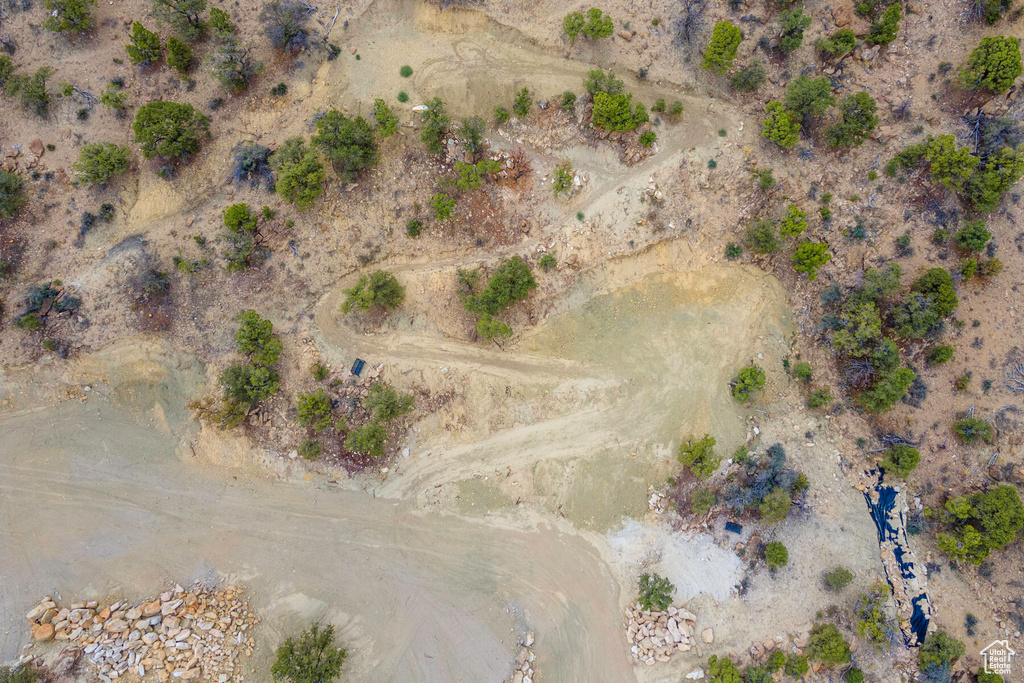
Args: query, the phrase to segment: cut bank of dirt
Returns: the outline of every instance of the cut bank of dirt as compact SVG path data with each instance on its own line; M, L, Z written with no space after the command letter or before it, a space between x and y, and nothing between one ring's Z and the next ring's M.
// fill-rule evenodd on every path
M649 488L676 470L675 451L681 438L712 433L724 454L741 445L746 431L742 408L731 397L728 384L739 368L754 361L765 367L773 383L783 382L782 359L786 354L793 321L779 283L749 267L704 266L692 271L682 270L697 261L685 246L674 243L611 262L586 274L548 309L548 322L506 350L445 338L438 330L433 281L455 277L452 267L402 271L409 295L402 311L374 333L361 333L339 312L340 290L322 300L316 316L319 345L332 365L348 367L356 357L385 366L384 379L401 388L420 387L454 396L453 410L422 419L409 435L411 457L392 466L400 475L381 484L377 495L418 498L425 504L476 507L473 497L506 504L535 504L564 515L576 524L604 531L625 517L644 514Z

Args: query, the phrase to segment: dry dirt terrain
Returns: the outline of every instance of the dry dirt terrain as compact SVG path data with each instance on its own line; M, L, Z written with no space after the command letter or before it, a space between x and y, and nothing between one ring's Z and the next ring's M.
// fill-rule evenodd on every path
M262 32L256 0L224 4L264 69L246 93L229 95L200 63L190 84L164 64L139 70L123 59L132 19L166 35L146 0L109 0L96 6L93 31L72 39L42 29L42 5L4 3L0 38L15 42L14 63L26 72L48 63L76 94L53 98L48 119L33 117L9 97L0 98L0 159L26 177L30 201L16 219L0 222L0 302L0 664L28 653L52 660L62 641L35 645L24 615L46 594L62 600L143 600L176 584L243 585L260 620L242 675L267 681L276 646L314 621L335 624L347 681L512 681L521 644L533 633L534 681L680 682L715 654L750 663L766 641L794 653L817 618L838 623L869 681L899 681L915 674L914 652L900 641L882 654L856 636L855 597L884 577L876 532L859 486L874 482L881 436L896 433L920 442L921 466L902 488L914 514L999 481L1024 484L1021 398L1003 383L1008 364L1020 361L1024 244L1016 192L985 218L1005 270L997 277L956 283L960 306L941 339L957 349L953 362L930 368L924 340L899 344L926 387L882 416L865 415L846 395L849 380L828 345L826 288L862 283L864 270L897 261L907 283L926 268L955 266L956 253L930 239L939 222L956 229L955 196L928 195L879 173L893 153L932 134L968 135L960 115L978 106L1020 122L1024 107L1018 90L985 103L966 100L940 63L961 64L983 35L1024 35L1012 11L995 28L965 21L957 1L910 5L891 46L829 66L818 65L813 43L842 25L864 35L870 25L845 2L807 1L804 46L786 59L757 43L777 39L775 3L710 3L691 44L678 36L688 3L614 1L601 7L616 19L615 36L566 43L559 2L370 0L309 10L313 46L293 56L273 50ZM235 145L252 141L272 148L313 131L315 116L332 108L369 117L376 97L393 104L402 126L381 144L378 164L346 184L328 166L325 192L307 212L271 192L228 179ZM1001 637L1023 652L1024 552L1019 538L980 567L952 566L928 531L909 537L927 577L933 624L967 643L955 680L971 681L986 643ZM731 457L742 445L761 455L776 442L808 480L807 494L782 523L770 527L747 515L741 536L724 530L728 509L701 518L666 503L691 484L676 458L682 441L710 433L725 464L715 480L724 486L737 472ZM861 147L830 152L817 123L795 150L782 151L759 136L765 101L781 98L792 77L827 69L837 95L866 89L878 100L881 125ZM296 422L296 396L319 387L309 372L315 362L325 363L336 404L350 404L376 380L416 397L415 409L390 426L384 458L356 458L330 430L319 460L296 457L310 431ZM417 104L442 97L453 117L483 116L490 153L525 160L525 173L462 194L449 221L428 219L431 195L450 186L456 153L430 156L419 139ZM249 307L270 320L281 342L280 390L232 430L218 429L198 406L220 394L218 375L235 360L235 315ZM569 112L552 105L563 91L578 92L592 68L614 69L636 101L679 100L682 117L652 117L653 148L596 136L584 100ZM696 646L648 665L631 658L625 624L643 571L671 579L676 603L696 615ZM209 115L211 135L195 158L164 180L131 142L133 110L156 98L191 103ZM534 271L538 288L501 315L516 334L486 343L459 298L459 272L519 256L532 265L551 252L558 266ZM793 271L788 254L724 259L726 242L742 242L751 219L779 216L790 202L810 215L807 236L827 244L832 258L813 283ZM769 78L755 94L731 93L727 79L698 68L712 25L725 17L744 27L737 63L764 60ZM239 273L225 271L222 211L238 201L277 212L263 227L267 259ZM133 146L132 168L101 189L75 184L71 167L83 144L100 140ZM360 276L378 268L394 274L405 288L404 304L391 314L344 315L340 306ZM42 332L15 327L28 287L54 280L83 303L74 315L49 316ZM970 408L998 426L993 443L966 446L952 436L952 417ZM807 409L807 388L787 372L798 359L812 362L815 386L830 386L838 401L828 410ZM497 127L491 115L523 86L549 105ZM765 369L766 385L749 404L734 400L729 382L751 362ZM88 99L114 77L123 77L130 107L124 119ZM784 542L790 563L776 572L743 549L759 540ZM566 159L580 181L567 198L551 196L552 171ZM842 564L855 576L842 594L826 590L821 573ZM113 219L82 229L80 215L112 203ZM193 275L175 269L174 256L212 261ZM749 174L772 168L778 184L759 191ZM819 219L820 196L831 192L832 220ZM841 670L815 668L810 680L839 680ZM151 273L165 273L166 289L147 290ZM405 234L412 218L424 219L420 237ZM367 362L362 378L347 371L357 357Z

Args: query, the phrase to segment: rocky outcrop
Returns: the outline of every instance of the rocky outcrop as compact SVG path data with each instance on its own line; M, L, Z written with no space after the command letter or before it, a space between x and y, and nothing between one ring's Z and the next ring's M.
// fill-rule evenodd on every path
M671 606L665 611L652 610L644 612L639 604L627 611L626 637L630 644L630 651L634 659L652 665L656 662L668 662L675 653L689 651L695 644L694 627L696 616L684 609Z
M109 683L127 676L166 683L172 679L216 681L220 683L242 680L241 657L252 654L254 642L250 631L259 621L248 608L241 588L230 586L216 592L200 588L187 590L177 586L155 599L143 601L135 606L120 601L101 608L97 601L74 603L62 609L48 596L27 614L33 638L41 649L49 640L82 654L82 660L103 683ZM23 661L45 656L45 651L31 652Z

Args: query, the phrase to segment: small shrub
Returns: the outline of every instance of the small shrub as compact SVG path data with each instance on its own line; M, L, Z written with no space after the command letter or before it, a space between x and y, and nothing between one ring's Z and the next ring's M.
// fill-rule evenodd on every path
M764 548L764 558L769 568L774 571L787 565L789 560L788 554L788 550L784 544L778 541L774 541L766 544ZM787 673L789 673L789 667L787 662Z
M490 277L487 285L482 292L465 296L463 303L468 311L482 315L495 315L517 301L526 298L537 285L528 264L516 255L502 263Z
M695 441L691 436L686 442L681 444L678 460L696 476L702 479L709 477L716 471L722 459L713 452L716 441L712 436L706 434L700 439Z
M344 290L346 299L341 308L342 312L347 314L354 309L366 311L374 307L380 307L386 310L395 310L403 303L405 295L405 290L394 275L378 269L369 275L362 275L353 288Z
M273 173L269 162L271 155L270 149L251 141L238 143L233 151L233 166L229 178L237 183L248 182L250 187L256 187L262 179L268 189L273 189L274 185Z
M813 389L809 395L807 403L808 407L813 409L820 408L826 408L831 405L834 399L830 388L828 387Z
M671 605L674 590L674 586L668 579L655 574L643 573L639 580L638 602L644 611L657 610L664 611Z
M140 144L144 158L151 158L158 155L170 159L184 159L199 151L201 138L208 135L208 118L189 105L168 101L153 101L139 108L133 125L134 141Z
M894 625L887 615L886 604L891 596L891 589L887 584L880 581L876 581L872 590L859 596L855 610L857 617L857 633L874 647L876 651L883 652L891 647L896 633Z
M887 45L893 41L897 35L902 8L899 2L895 2L887 8L878 21L874 22L864 40L869 45Z
M955 233L955 239L958 246L967 251L980 252L984 250L992 235L986 228L984 220L979 219L975 220L967 221L963 227Z
M404 91L400 91L397 95L397 99L399 103L404 103L408 102L409 98L408 94Z
M746 93L752 93L758 90L763 83L766 77L766 70L763 64L759 62L754 62L737 71L730 79L730 87L736 91Z
M306 460L312 461L317 459L322 453L322 445L317 439L304 439L300 444L297 450L299 456Z
M162 52L161 42L159 35L146 29L140 22L133 22L130 38L131 43L125 46L129 59L135 65L146 65L159 62Z
M872 388L860 393L856 400L858 404L865 408L868 412L879 413L887 412L896 402L903 398L916 376L912 370L905 368L897 368L885 374Z
M347 654L346 650L334 646L334 628L331 624L322 630L315 622L309 629L300 635L298 642L289 637L277 651L275 661L271 668L272 676L275 682L286 681L293 683L328 683L339 676Z
M175 33L185 40L192 41L200 39L205 29L205 23L201 16L207 6L207 0L152 0L152 7L153 13L157 18L171 26Z
M557 197L561 194L567 194L572 190L574 181L573 170L570 162L566 160L558 165L553 171L552 188L554 196Z
M769 254L774 253L779 250L781 246L781 242L778 237L775 225L771 220L765 219L758 219L751 223L748 229L746 238L747 246L754 252L760 254Z
M785 238L796 237L803 233L807 229L806 213L794 205L790 204L787 208L780 225L779 232L781 237Z
M278 177L276 187L278 194L287 201L295 203L300 210L308 209L323 192L323 185L326 175L316 154L308 149L304 140L298 137L289 139L271 155L269 164L276 170Z
M885 451L881 465L886 472L902 479L906 479L912 471L916 468L920 461L920 455L917 449L905 444L896 444Z
M801 655L791 654L787 657L784 669L785 674L798 680L809 672L809 668L808 657Z
M801 381L808 382L812 379L812 368L809 362L804 361L800 361L793 366L792 372L792 376L796 379Z
M810 632L810 641L805 650L809 658L822 663L826 666L833 666L849 662L851 658L851 652L850 645L834 625L822 623L815 623Z
M701 65L706 70L713 71L720 74L726 73L730 67L738 52L738 48L742 39L742 33L740 28L727 21L720 21L714 27L711 38L706 48Z
M866 140L870 132L877 127L879 120L876 114L877 105L874 99L865 92L845 96L839 105L841 120L826 129L825 134L827 144L832 147L842 147L859 146ZM872 170L868 179L875 180L871 177Z
M763 498L759 508L761 519L765 524L772 525L776 524L782 521L787 517L792 503L792 499L787 491L781 487L776 486Z
M852 31L848 29L840 29L827 38L823 38L818 40L815 46L823 58L839 59L853 51L856 45L856 34Z
M410 412L414 406L414 397L410 395L402 395L390 386L378 381L371 385L363 406L371 412L374 422L384 424Z
M831 94L831 83L827 77L812 79L802 75L792 81L788 84L783 102L785 109L799 116L801 121L805 121L811 117L820 117L832 105L834 100Z
M985 90L998 95L1010 89L1016 79L1022 72L1022 61L1019 40L1015 37L990 36L982 38L978 46L971 54L960 72L959 81L964 88L975 90Z
M430 199L430 204L434 211L436 220L444 221L451 217L453 211L455 206L455 200L447 194L441 193L437 193Z
M406 229L407 235L411 237L416 237L421 234L422 226L422 222L416 219L411 219L407 222Z
M0 169L0 220L6 220L16 217L21 209L28 201L24 193L24 180L16 173Z
M993 435L992 427L987 421L969 417L956 420L953 424L953 431L963 443L975 443L979 441L990 442Z
M123 118L125 109L127 105L127 94L113 85L108 85L100 94L100 102L106 107L113 110L118 118Z
M209 14L209 25L217 37L222 40L231 39L236 32L236 28L227 12L218 8L211 8Z
M264 31L274 48L294 54L303 50L309 45L309 35L305 27L305 23L309 14L305 6L297 2L273 0L262 6L258 19L264 24Z
M576 94L571 91L565 91L561 96L559 104L561 109L566 110L571 110L574 106L577 98Z
M529 113L533 105L533 100L529 89L524 87L516 93L512 108L514 113L520 118L525 118Z
M24 74L15 74L8 77L6 83L6 91L9 96L17 98L25 108L32 110L40 117L47 117L50 100L50 95L46 88L46 84L53 72L49 66L42 66L31 76Z
M421 140L426 146L428 151L432 154L443 154L445 137L451 122L443 101L436 97L426 103L427 109L421 113L421 120L423 127L421 134Z
M811 16L804 15L801 8L782 12L778 18L781 30L779 42L779 48L783 53L788 55L797 49L802 43L804 31L811 24L812 20Z
M314 392L299 394L297 411L299 425L311 428L318 433L322 431L331 425L331 402L323 389L319 389Z
M463 118L458 129L458 134L462 141L462 148L475 155L481 151L483 147L483 136L486 128L486 124L482 118L475 116L473 117ZM397 117L395 120L397 129Z
M927 363L932 366L946 363L954 357L955 351L953 347L948 345L938 345L929 348L926 354Z
M925 669L932 665L941 665L952 664L965 655L966 647L962 642L942 631L934 631L927 634L924 642L919 649L917 658L920 669Z
M216 49L209 59L211 73L222 85L233 93L240 93L247 90L253 78L262 71L263 64L253 60L251 54L252 48L242 46L235 42L229 42Z
M44 0L44 7L48 13L42 24L43 28L54 32L65 33L75 35L89 30L92 26L92 9L96 4L96 0Z
M741 402L746 402L753 391L761 389L765 385L766 377L764 372L757 365L751 365L740 370L736 378L732 383L732 393L733 397Z
M717 497L714 491L708 488L702 487L694 490L690 496L690 510L692 514L699 515L705 515L717 502Z
M323 381L329 376L329 368L321 362L316 362L311 366L310 371L316 381Z
M598 69L589 71L587 79L584 82L584 88L589 94L593 95L599 92L615 95L622 94L624 86L623 81L615 77L614 73L610 71L606 74L603 70Z
M742 256L743 248L738 244L730 241L725 248L725 256L727 259L734 260Z
M348 432L344 445L347 450L357 453L365 454L375 458L383 457L387 433L386 427L377 423L371 423L362 427Z
M766 106L766 117L761 121L762 129L762 137L784 148L791 148L797 144L801 128L798 116L786 110L780 101L771 101Z
M479 337L486 341L490 341L494 339L503 339L512 336L513 332L508 325L488 314L484 314L477 322L476 330Z
M332 163L341 181L346 183L355 180L359 172L376 164L378 157L378 149L372 125L360 116L350 118L340 111L332 110L316 120L317 133L311 138L311 145L321 150ZM386 125L391 123L397 128L397 120L389 122L386 114L381 113ZM378 100L382 105L384 101Z
M776 183L772 169L760 169L752 172L752 179L756 181L760 190L765 191L769 190L775 187Z
M640 135L638 140L641 145L646 148L649 148L653 145L657 138L657 135L652 131L646 131Z
M840 592L853 581L854 577L853 573L844 567L840 566L824 574L824 581L829 590L836 592Z
M168 53L167 64L181 74L186 74L193 68L195 60L191 49L187 44L172 35L168 38L167 45Z
M412 67L408 65L403 65L400 69L399 73L401 77L406 78L410 77L413 73Z
M124 172L128 168L130 157L130 150L125 146L116 145L112 143L92 143L82 147L78 161L72 166L79 181L91 185L105 185L113 175Z
M827 244L805 241L798 246L791 258L794 264L794 270L806 274L809 281L815 280L817 276L817 270L823 265L827 263L831 260L831 255L827 251Z
M494 114L494 118L496 125L502 125L508 121L511 117L511 114L507 108L499 106L495 108Z

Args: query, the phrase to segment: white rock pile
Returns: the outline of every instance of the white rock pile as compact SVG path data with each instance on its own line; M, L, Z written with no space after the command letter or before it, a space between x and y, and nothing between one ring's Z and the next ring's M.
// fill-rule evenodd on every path
M538 679L534 667L535 655L531 648L535 641L534 633L531 631L526 634L525 638L520 644L520 650L515 661L515 669L510 679L511 683L533 683Z
M121 601L101 608L97 601L75 603L61 609L51 597L45 598L27 614L33 639L39 644L51 641L66 641L69 647L83 652L82 661L93 669L101 681L108 683L118 680L151 678L166 683L172 679L216 681L220 683L243 680L240 656L253 654L254 641L250 631L259 620L248 608L241 588L232 585L216 591L197 588L187 590L177 586L158 597L135 605Z
M627 622L626 633L633 658L652 666L655 662L668 662L675 652L688 652L696 643L694 633L696 616L684 609L671 606L665 611L652 610L644 612L639 604L626 611Z

